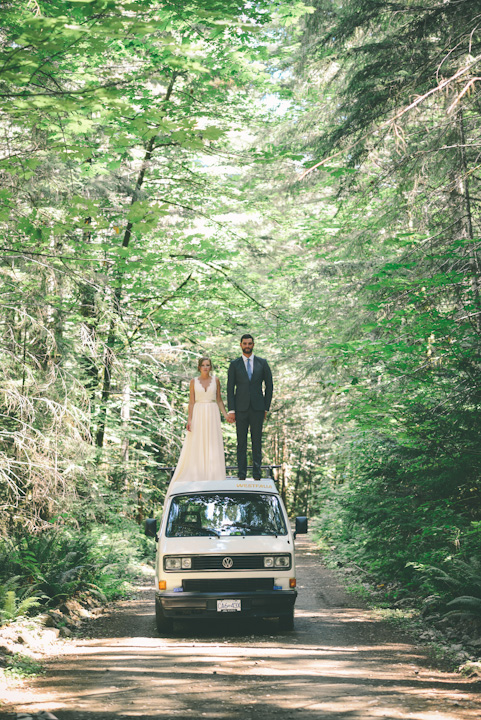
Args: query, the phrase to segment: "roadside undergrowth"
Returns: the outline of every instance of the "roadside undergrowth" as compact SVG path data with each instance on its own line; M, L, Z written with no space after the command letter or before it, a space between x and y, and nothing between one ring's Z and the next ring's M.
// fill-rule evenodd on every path
M101 602L106 602L128 595L130 587L130 581L141 573L141 565L153 557L152 540L146 538L138 524L127 517L118 516L102 523L96 523L86 527L57 524L46 530L33 534L22 533L0 539L0 625L28 616L32 616L62 605L72 598L81 599L84 594L96 598Z
M59 651L60 643L76 633L84 620L101 615L108 603L131 594L136 579L152 571L150 565L155 554L153 541L144 535L141 527L123 512L110 512L98 521L81 526L76 519L62 518L39 532L29 533L18 530L16 534L0 539L0 684L12 684L42 672L42 659Z
M363 567L361 558L354 559L355 552L351 546L347 552L344 544L333 542L323 532L322 524L314 519L311 524L313 536L326 565L335 571L347 592L375 612L377 616L402 631L407 633L428 649L433 661L436 665L468 675L481 677L481 627L475 616L450 611L441 601L439 595L428 595L422 591L414 592L399 581L386 581L384 577L370 568Z

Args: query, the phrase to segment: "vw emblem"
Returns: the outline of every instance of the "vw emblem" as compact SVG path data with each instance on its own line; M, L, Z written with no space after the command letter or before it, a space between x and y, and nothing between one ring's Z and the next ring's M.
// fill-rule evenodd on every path
M228 569L232 568L234 563L232 558L230 557L224 557L222 561L222 564L224 568Z

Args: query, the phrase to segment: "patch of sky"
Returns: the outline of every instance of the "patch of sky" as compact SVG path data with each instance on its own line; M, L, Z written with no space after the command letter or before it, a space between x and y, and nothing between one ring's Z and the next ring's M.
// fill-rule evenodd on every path
M284 115L291 109L292 105L291 100L279 98L277 94L272 93L268 93L261 97L260 102L268 112L273 112L278 115Z

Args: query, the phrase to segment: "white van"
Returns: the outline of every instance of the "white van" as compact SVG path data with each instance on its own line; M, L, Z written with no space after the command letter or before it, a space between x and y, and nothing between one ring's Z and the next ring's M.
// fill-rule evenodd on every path
M217 618L234 614L243 617L278 617L281 629L293 629L294 605L297 596L294 545L294 538L283 502L273 480L268 478L259 481L228 478L218 481L190 483L178 482L170 486L166 497L160 530L155 519L146 520L146 534L157 539L155 590L156 623L159 634L170 630L175 619ZM296 518L296 532L307 532L307 518Z

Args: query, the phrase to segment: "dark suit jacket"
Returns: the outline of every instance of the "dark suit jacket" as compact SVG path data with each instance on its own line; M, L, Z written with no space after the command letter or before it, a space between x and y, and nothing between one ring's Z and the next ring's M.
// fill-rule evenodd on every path
M273 391L272 373L267 361L255 355L251 380L249 381L243 358L240 357L232 361L229 367L227 388L228 410L239 411L249 410L250 405L256 411L266 411L270 409ZM264 393L263 383L265 387Z

